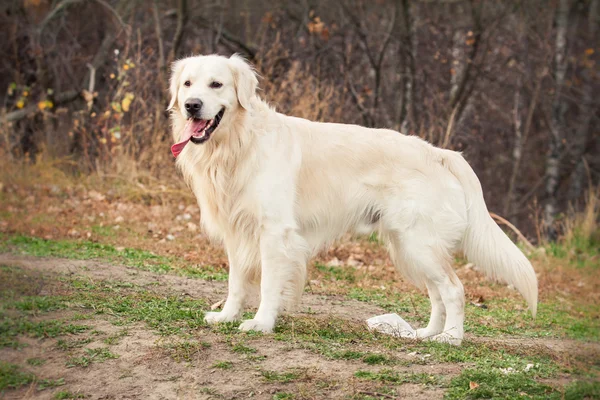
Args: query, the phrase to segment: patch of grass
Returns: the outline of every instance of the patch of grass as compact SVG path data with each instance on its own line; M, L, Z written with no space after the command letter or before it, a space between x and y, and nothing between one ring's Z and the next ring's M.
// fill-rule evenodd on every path
M109 336L104 339L103 340L104 343L108 345L113 345L118 344L123 337L129 335L129 331L126 329L124 329L120 331Z
M20 387L29 384L35 380L35 375L25 372L21 371L17 365L7 363L3 361L0 361L0 391L7 389L12 389Z
M512 373L505 373L496 368L479 368L474 369L470 368L465 370L458 376L451 380L449 389L446 394L446 399L493 399L522 398L526 396L537 399L559 399L560 395L556 390L549 386L538 382L534 379L534 375L526 372L519 371ZM471 381L478 385L475 389L471 389Z
M27 364L33 366L39 366L43 365L46 361L46 360L39 358L30 358L26 360Z
M411 318L410 323L416 322L423 323L427 322L429 315L430 305L428 297L422 294L416 293L398 293L388 290L357 288L351 288L348 293L348 297L352 299L376 305L390 312L394 312L404 317L407 316Z
M273 400L291 400L295 398L294 394L286 392L278 392L273 395Z
M6 318L0 322L0 346L5 347L14 347L19 346L16 337L22 334L35 338L52 338L67 334L78 334L91 328L87 326L71 324L60 320L52 320L37 322L30 321L22 317L16 318Z
M377 372L359 370L355 372L354 376L360 379L389 383L401 384L406 383L410 383L440 386L443 380L440 376L421 373L399 373L390 369L385 369Z
M162 345L161 347L166 350L173 359L178 362L185 361L189 362L193 360L193 356L211 347L211 343L185 340L174 339L173 341L167 344Z
M526 310L515 307L515 302L507 299L495 299L486 303L486 309L467 304L466 311L465 331L483 336L491 336L506 335L528 337L568 337L573 339L599 341L600 337L600 305L582 307L565 302L539 303L537 316L535 321Z
M334 359L355 360L363 358L364 354L361 352L350 350L346 350L342 351L336 352L332 354L332 358Z
M379 354L369 354L365 356L364 356L362 360L365 363L371 365L386 364L390 363L390 361L386 356Z
M317 262L315 265L315 269L322 275L324 279L334 281L344 281L350 283L354 283L356 280L356 272L355 268L348 266L339 267L335 266L327 266L323 264Z
M76 296L76 300L79 306L91 309L100 314L105 313L115 317L119 325L134 322L143 322L162 335L169 335L205 326L203 319L206 303L201 300L195 300L173 296L164 296L145 291L139 291L132 293L123 293L107 289L103 282L99 282L93 287L80 288Z
M561 302L539 303L537 317L535 321L523 305L509 299L494 299L486 302L486 308L477 307L467 303L465 310L465 331L476 335L494 337L501 335L508 335L526 337L568 337L574 339L600 341L600 305L582 307ZM351 288L347 296L356 300L374 304L390 312L395 312L408 319L411 324L418 323L422 325L428 322L430 302L426 296L419 294L404 294L372 289Z
M101 363L109 359L115 359L119 357L119 356L113 353L107 348L97 348L93 349L86 349L84 355L79 357L74 357L68 360L66 364L68 368L75 367L87 367L94 362Z
M205 266L192 266L186 265L177 270L181 274L190 277L211 281L227 281L228 277L228 273L225 269L209 265Z
M62 391L56 392L53 397L54 400L55 400L78 399L87 397L83 394L79 393L74 393L70 391L66 390Z
M49 388L53 388L65 385L65 381L64 378L60 378L56 380L48 379L43 379L38 382L38 390L41 391Z
M93 225L91 228L92 233L98 236L104 237L111 238L115 237L116 235L115 231L112 226Z
M281 373L276 371L262 370L261 374L265 380L269 382L273 382L288 383L299 379L300 374L293 372L287 372Z
M7 308L12 308L32 314L54 311L65 308L66 306L62 297L58 296L54 297L44 296L25 296L18 301L6 305Z
M212 365L213 368L226 369L230 369L233 367L233 363L229 361L218 361Z
M92 342L94 340L91 338L84 338L82 339L76 339L72 340L64 339L59 339L57 342L56 347L61 350L66 351L67 351L74 348L80 348Z
M19 235L7 237L5 241L0 244L0 252L13 252L41 257L56 257L85 260L90 259L101 259L156 273L174 273L185 276L202 279L223 281L227 280L227 272L223 269L211 266L197 266L181 265L181 261L173 257L167 257L154 254L148 251L128 248L117 250L114 246L82 240L78 241L66 240L49 240Z
M596 381L575 381L567 386L564 395L564 399L567 400L592 399L600 399L600 382Z
M232 345L232 350L234 353L243 354L252 354L257 352L258 351L254 348L247 346L243 343L236 343Z

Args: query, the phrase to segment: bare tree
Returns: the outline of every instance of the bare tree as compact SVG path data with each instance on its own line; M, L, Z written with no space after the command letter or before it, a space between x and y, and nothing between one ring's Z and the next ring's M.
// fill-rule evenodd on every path
M594 101L594 90L593 65L586 59L581 72L583 85L579 123L575 135L572 146L573 159L575 163L575 167L571 174L569 191L568 195L570 200L573 201L580 197L585 176L585 162L584 157L586 145L589 135L591 122L598 104ZM589 5L588 18L588 31L585 38L588 43L593 43L597 38L599 0L592 0Z
M565 78L568 65L567 52L567 37L569 21L569 0L559 0L559 5L555 15L556 36L555 43L554 69L553 74L555 84L551 115L551 125L549 131L549 150L546 159L546 202L544 210L544 225L550 240L556 240L557 233L554 222L557 211L557 191L559 184L561 171L560 164L560 158L563 147L562 141L565 136L565 120L566 104L563 93Z

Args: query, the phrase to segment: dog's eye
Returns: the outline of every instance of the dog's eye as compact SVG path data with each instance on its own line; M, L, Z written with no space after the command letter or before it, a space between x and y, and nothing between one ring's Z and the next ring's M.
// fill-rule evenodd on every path
M189 87L191 86L191 82L189 80L184 82L184 86Z
M223 86L222 83L216 81L212 81L214 82L211 82L209 86L210 86L210 88L216 89L221 87Z

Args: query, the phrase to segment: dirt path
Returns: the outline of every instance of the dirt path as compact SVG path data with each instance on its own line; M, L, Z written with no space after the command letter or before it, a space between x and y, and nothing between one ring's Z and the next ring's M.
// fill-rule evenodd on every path
M365 364L362 360L328 358L310 349L307 344L276 340L271 334L251 340L251 351L232 351L232 344L241 339L222 334L210 328L200 328L193 339L202 344L202 350L194 352L187 361L177 360L168 350L177 340L161 337L142 323L129 324L125 327L116 325L109 315L99 314L77 323L93 327L93 333L86 335L88 342L66 352L58 347L56 339L35 339L23 336L18 340L27 346L16 349L0 348L0 359L9 363L26 366L25 360L44 359L45 363L34 368L35 374L46 379L63 380L71 393L80 393L91 399L170 399L185 398L212 399L222 398L233 399L250 397L260 399L280 398L391 398L436 399L443 397L445 389L436 385L409 382L395 385L392 394L381 393L387 386L354 378L356 370L377 372L387 367ZM226 284L166 274L157 274L127 267L94 261L40 258L0 254L0 265L17 267L30 274L41 274L48 280L64 277L80 277L95 281L110 281L127 282L154 292L206 300L209 305L226 297ZM382 309L366 303L334 296L325 296L306 293L296 315L316 315L321 318L336 317L352 322L360 322L371 316L384 313ZM588 356L600 353L600 345L567 340L506 338L502 339L470 338L494 346L499 344L521 348L534 347L559 358L566 354ZM460 374L464 363L418 363L416 354L396 350L385 355L399 360L392 368L395 373L451 378ZM126 331L109 349L119 357L84 367L67 367L68 359L85 351L106 347L103 343L106 338L118 336ZM4 393L4 399L29 398L52 399L61 388L40 391L35 385ZM77 304L65 311L56 311L38 318L69 319L77 308ZM80 336L66 335L67 340L76 340Z

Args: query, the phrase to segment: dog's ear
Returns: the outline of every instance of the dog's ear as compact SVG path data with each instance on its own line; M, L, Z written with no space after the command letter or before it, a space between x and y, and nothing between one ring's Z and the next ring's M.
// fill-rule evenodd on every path
M184 64L185 59L177 61L173 63L171 67L170 88L170 94L171 98L167 110L172 110L175 106L177 102L177 95L178 89L180 85L180 79Z
M251 100L255 95L258 83L258 80L255 72L249 64L241 56L234 54L229 59L229 64L234 78L234 82L239 103L244 109L249 110L251 106Z

